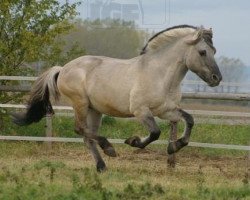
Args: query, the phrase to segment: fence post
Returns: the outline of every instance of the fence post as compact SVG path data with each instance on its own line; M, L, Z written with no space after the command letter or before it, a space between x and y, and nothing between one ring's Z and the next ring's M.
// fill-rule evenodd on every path
M46 114L46 137L51 137L53 136L52 129L52 114ZM48 149L51 150L52 148L52 142L50 141L48 141L47 144Z

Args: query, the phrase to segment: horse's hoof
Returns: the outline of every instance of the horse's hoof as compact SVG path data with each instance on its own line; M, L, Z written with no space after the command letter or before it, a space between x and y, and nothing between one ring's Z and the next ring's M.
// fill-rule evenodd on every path
M175 142L170 142L167 149L168 154L170 155L176 152L176 147Z
M97 170L97 172L101 173L102 172L106 171L106 169L107 169L105 164L104 161L98 161L96 166Z
M134 136L130 138L127 139L127 141L126 139L124 143L129 145L133 147L140 147L141 140L138 136Z
M117 157L117 155L113 147L110 146L110 147L105 148L104 151L105 154L111 157Z
M168 163L170 168L175 168L175 162L172 163L171 161L170 163Z

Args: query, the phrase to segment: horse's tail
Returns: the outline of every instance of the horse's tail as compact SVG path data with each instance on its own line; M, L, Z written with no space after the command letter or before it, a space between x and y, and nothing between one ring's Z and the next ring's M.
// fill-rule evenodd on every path
M50 101L50 97L52 97L56 100L58 100L60 96L60 94L57 85L57 79L62 67L56 66L55 66L45 72L40 76L38 78L33 85L28 103L27 109L25 113L20 113L12 114L13 118L13 122L20 126L32 124L31 123L40 121L46 114L53 113L53 109Z

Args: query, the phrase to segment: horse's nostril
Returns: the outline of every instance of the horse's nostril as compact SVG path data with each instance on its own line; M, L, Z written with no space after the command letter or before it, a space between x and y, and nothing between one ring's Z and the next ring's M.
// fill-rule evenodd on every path
M219 76L218 76L215 74L213 74L212 77L213 81L217 81L217 83L220 79Z

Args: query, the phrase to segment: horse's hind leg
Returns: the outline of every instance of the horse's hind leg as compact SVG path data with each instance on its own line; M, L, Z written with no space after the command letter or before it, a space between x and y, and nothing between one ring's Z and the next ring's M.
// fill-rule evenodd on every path
M83 99L80 101L75 101L75 103L73 103L73 105L75 112L75 121L76 123L75 128L75 132L85 137L85 141L91 140L96 141L103 150L106 155L113 157L117 156L113 147L108 141L105 137L99 136L95 133L92 132L87 125L87 117L89 109L89 105L87 101L83 101L85 100Z
M88 128L95 136L100 137L102 136L96 136L98 135L98 131L101 124L102 116L102 114L92 109L89 109L88 111L87 120L87 124ZM87 139L86 142L87 145L91 151L92 154L95 160L96 164L97 171L99 171L100 172L105 170L106 168L106 166L97 148L96 143L94 140ZM108 155L113 154L111 155L115 154L115 153L114 149L109 147L110 148L104 149ZM112 151L108 153L107 152L107 151Z
M95 141L92 140L85 137L84 140L86 145L90 150L93 157L96 163L96 168L98 172L102 172L106 170L106 165L101 156L97 148Z
M125 143L128 144L133 147L143 148L145 147L152 142L158 139L160 135L161 132L157 124L156 123L154 118L149 109L143 109L143 110L135 112L134 114L142 123L147 129L150 133L150 135L146 138L143 140L141 140L138 136L134 136L126 140Z
M177 138L177 122L175 122L171 121L170 124L170 132L169 139L169 143L174 142L176 142ZM176 157L175 153L168 155L168 163L170 167L175 167L176 161Z
M86 145L87 145L91 152L94 159L96 163L97 171L100 172L104 171L106 168L105 162L103 160L97 148L96 143L96 142L87 138L85 138ZM97 135L98 134L98 130L101 124L101 122L102 114L94 110L90 109L89 109L87 117L87 125L91 132Z

